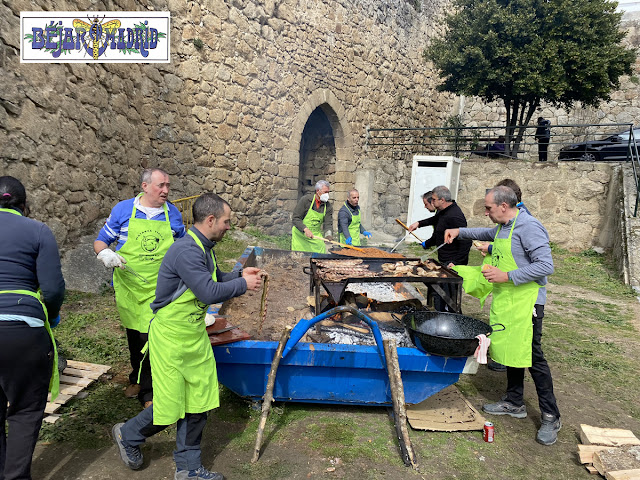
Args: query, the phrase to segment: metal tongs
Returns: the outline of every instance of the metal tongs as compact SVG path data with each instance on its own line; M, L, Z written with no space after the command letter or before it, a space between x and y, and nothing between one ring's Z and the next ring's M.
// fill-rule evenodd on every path
M393 253L398 247L406 238L409 234L409 232L407 232L395 245L391 250L390 253Z
M137 272L131 267L124 263L123 265L125 270L129 272L135 276L142 281L146 283L150 283L146 278Z
M423 261L427 259L433 255L433 254L448 243L445 242L431 250L425 255L422 258L421 256L421 261Z

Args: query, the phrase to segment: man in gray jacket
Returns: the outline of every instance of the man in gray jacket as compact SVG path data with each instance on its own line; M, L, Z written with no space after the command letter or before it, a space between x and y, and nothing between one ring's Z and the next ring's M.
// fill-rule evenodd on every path
M493 286L493 299L490 316L491 323L502 323L506 327L504 331L496 331L491 335L490 357L507 366L507 391L502 400L482 406L485 412L496 415L508 415L518 418L525 418L527 414L523 398L524 388L524 369L528 368L536 387L541 415L541 425L536 438L542 445L551 445L556 442L561 425L560 415L553 390L552 376L541 347L541 341L547 278L554 270L548 233L538 220L517 207L518 202L514 191L508 187L498 186L490 190L485 197L485 214L498 225L493 228L470 228L450 229L445 232L445 241L451 243L455 237L487 241L493 240L492 263L483 267L482 274Z

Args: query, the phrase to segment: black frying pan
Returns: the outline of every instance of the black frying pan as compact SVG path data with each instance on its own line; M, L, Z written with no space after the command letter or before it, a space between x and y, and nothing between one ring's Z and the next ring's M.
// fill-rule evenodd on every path
M489 325L482 321L474 318L454 313L423 311L416 311L405 314L402 318L402 322L406 328L413 343L423 352L437 355L453 357L463 357L473 355L479 343L476 336L482 334L489 336L493 331L492 326L501 326L500 331L505 329L504 325L500 324Z

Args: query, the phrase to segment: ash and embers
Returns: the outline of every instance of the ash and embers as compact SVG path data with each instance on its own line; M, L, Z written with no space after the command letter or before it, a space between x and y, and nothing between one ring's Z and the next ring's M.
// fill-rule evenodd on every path
M413 297L406 291L403 292L398 290L394 283L352 283L348 284L345 290L353 293L366 295L370 299L381 303L405 301Z
M330 338L330 343L354 345L375 345L375 340L372 333L365 334L351 331L341 327L322 327L322 333L326 335ZM380 324L379 325L383 340L396 340L396 347L408 347L415 348L411 340L403 327L399 327L391 329Z

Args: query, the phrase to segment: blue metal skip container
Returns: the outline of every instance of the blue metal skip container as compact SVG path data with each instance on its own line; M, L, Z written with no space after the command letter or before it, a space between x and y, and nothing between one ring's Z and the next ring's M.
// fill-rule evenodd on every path
M275 401L382 406L392 406L389 381L381 336L376 323L360 312L350 307L337 307L310 320L300 320L291 333L277 371L273 396ZM240 396L259 401L264 395L271 364L277 348L278 342L246 340L224 345L213 347L217 367L219 382ZM397 348L406 404L418 403L457 382L461 373L476 373L478 365L473 357L456 358L425 354L416 348ZM348 309L370 325L376 339L377 346L314 343L299 342L309 327L343 309ZM243 266L254 266L257 252L249 247L239 262Z

